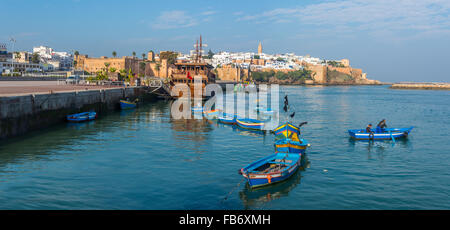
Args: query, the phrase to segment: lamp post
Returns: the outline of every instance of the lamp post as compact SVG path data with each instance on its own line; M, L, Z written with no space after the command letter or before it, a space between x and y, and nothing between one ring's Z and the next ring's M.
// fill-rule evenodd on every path
M14 70L14 65L13 67L14 62L13 64L14 60L14 51L16 40L12 37L11 36L10 41L12 44L12 56L11 60L12 74L13 76Z

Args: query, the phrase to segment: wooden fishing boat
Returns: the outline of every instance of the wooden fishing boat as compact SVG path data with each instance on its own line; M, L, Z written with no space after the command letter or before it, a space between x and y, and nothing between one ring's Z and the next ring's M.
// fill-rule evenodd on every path
M68 122L81 122L93 120L97 118L97 113L92 111L93 112L86 112L75 114L69 115L66 117Z
M302 163L302 153L276 153L274 154L256 161L239 170L239 173L244 176L247 180L248 184L253 188L258 187L269 185L286 180L295 173Z
M256 130L264 130L264 128L266 121L256 120L258 119L242 118L236 118L236 123L239 127L247 129Z
M300 138L300 127L307 123L305 122L297 126L296 126L288 122L278 127L273 131L275 135L276 139L275 146L275 152L298 153L304 153L307 147L311 145L304 139Z
M138 99L137 101L137 99L133 102L125 100L120 100L120 105L121 109L131 109L136 108L137 104Z
M237 116L233 114L231 114L223 113L222 115L218 117L218 120L220 123L232 125L236 124L236 120Z
M408 137L409 134L413 128L414 127L411 127L407 128L387 128L382 130L382 132L375 132L377 131L372 129L373 133L367 133L365 129L356 129L348 130L350 136L355 139L358 140L389 140L391 139L395 141L395 139Z

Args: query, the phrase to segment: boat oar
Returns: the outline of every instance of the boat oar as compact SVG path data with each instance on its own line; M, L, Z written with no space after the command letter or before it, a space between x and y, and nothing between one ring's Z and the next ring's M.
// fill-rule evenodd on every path
M396 143L395 138L393 136L391 131L389 131L391 139L392 139L394 144Z

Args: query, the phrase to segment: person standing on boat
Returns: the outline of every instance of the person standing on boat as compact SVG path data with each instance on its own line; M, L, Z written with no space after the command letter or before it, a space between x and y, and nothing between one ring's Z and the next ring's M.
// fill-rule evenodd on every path
M377 133L381 133L385 131L384 130L386 127L387 129L386 120L384 119L378 123L376 130Z
M372 124L368 124L368 126L366 128L366 133L369 133L373 134L372 128Z

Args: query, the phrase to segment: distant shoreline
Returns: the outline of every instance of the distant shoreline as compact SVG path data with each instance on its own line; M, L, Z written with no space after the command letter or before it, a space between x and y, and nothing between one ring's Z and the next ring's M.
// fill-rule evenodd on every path
M426 90L450 90L450 83L396 83L394 84L393 84L388 88L393 89L407 89Z

